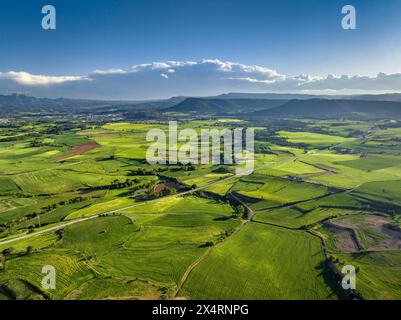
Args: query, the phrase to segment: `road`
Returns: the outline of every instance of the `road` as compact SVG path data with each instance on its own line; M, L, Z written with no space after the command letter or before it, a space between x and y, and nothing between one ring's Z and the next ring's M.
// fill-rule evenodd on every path
M93 216L74 220L52 227L32 233L21 236L11 239L0 242L0 245L2 245L29 238L34 236L52 231L58 230L70 225L80 222L86 221L92 219L99 217L99 215L95 216Z
M102 216L115 214L129 209L153 203L170 198L181 196L194 193L208 188L226 181L245 175L245 173L251 173L254 171L277 165L291 161L294 161L294 157L293 158L262 166L248 172L243 173L240 175L234 175L221 179L198 188L167 196L158 198L151 200L138 203L118 209L109 211L96 215L90 217L86 217L73 220L51 227L35 232L10 239L2 241L0 241L0 245L12 243L20 240L25 239L45 233L57 230L62 229L67 226L93 219L98 218Z
M256 213L256 212L251 209L248 205L239 198L232 192L230 192L229 195L231 196L240 203L247 209L248 213L248 215L246 221L248 222L252 220Z

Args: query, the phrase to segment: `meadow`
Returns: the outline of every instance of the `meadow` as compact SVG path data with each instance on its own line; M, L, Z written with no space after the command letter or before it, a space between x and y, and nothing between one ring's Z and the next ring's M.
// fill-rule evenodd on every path
M321 267L324 259L321 249L319 240L303 232L293 231L250 222L237 235L219 246L208 256L203 260L191 274L178 296L187 296L197 299L255 299L259 300L274 299L335 299L336 295L325 281Z
M392 122L380 121L379 125L368 121L299 120L297 128L283 121L275 123L273 128L241 119L182 119L180 125L200 131L205 128L234 128L240 126L257 128L255 171L250 175L236 176L234 165L148 164L145 158L147 148L146 133L153 128L167 129L167 123L160 120L150 121L82 122L76 119L60 119L51 122L29 118L0 128L0 299L324 299L349 298L332 276L326 262L330 259L339 270L347 263L357 267L357 292L365 299L399 299L401 250L391 235L401 231L401 166L399 162L401 130ZM52 264L57 270L57 290L42 289L42 266ZM347 247L352 231L362 247Z

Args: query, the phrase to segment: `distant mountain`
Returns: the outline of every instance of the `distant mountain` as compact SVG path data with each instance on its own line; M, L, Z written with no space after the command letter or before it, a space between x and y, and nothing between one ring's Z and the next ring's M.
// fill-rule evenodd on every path
M40 106L49 104L52 100L50 99L45 99L47 98L42 99L30 96L19 94L14 94L10 95L0 95L0 107L10 107L21 108L28 107L26 108L35 107L40 107ZM58 102L54 102L53 104L59 104Z
M295 99L302 100L307 100L317 98L332 99L336 99L342 96L320 95L304 94L270 93L239 93L233 92L231 93L223 94L213 97L219 99L257 99L280 100L291 100Z
M133 106L137 109L141 109L149 111L150 110L159 110L175 106L176 105L188 98L186 97L182 97L178 96L180 97L173 97L168 99L162 100L149 101L137 102L131 105ZM125 103L126 104L122 104L123 108L129 106Z
M109 110L116 110L124 112L134 110L146 110L146 111L162 109L176 105L186 99L186 97L175 97L164 100L138 101L122 101L96 100L74 99L59 98L55 99L43 98L39 98L27 95L19 94L12 94L10 95L0 95L0 115L7 115L24 112L83 112L95 109L102 110L106 112Z
M314 99L337 100L358 100L381 101L390 101L401 102L401 93L379 94L351 95L323 95L301 94L272 93L228 93L213 97L213 98L226 99L263 99L286 100L309 100Z
M401 102L383 101L346 100L334 100L313 99L309 100L291 100L277 107L252 112L247 114L246 117L255 119L277 117L281 118L286 117L309 118L337 118L373 119L390 118L394 118L401 119Z
M19 109L19 108L26 111L31 109L40 108L57 108L78 107L83 108L97 106L105 106L114 104L122 102L120 101L104 101L96 100L74 99L59 98L55 99L43 98L39 98L27 95L19 94L13 94L9 95L0 95L0 107L11 107Z
M364 95L358 95L352 96L352 99L359 100L379 101L386 101L401 102L401 94L399 93L390 93L392 94L388 94L370 95L372 94Z
M249 112L264 109L264 110L279 106L288 101L286 100L278 100L256 99L229 99L207 98L188 98L172 107L167 108L162 111L167 112L191 113L206 114L211 114L215 115L220 114L231 114Z
M226 116L232 115L252 119L295 117L302 118L342 118L369 119L392 118L401 119L401 94L366 95L335 97L303 95L291 94L273 94L269 93L263 94L231 93L222 96L201 98L195 97L175 97L164 100L142 101L112 101L57 98L59 99L38 98L22 94L0 95L0 117L6 117L27 112L40 114L69 113L101 114L105 115L118 113L121 117L129 119L136 119L142 115L157 117L161 113L175 112L180 113L188 113L193 115ZM240 98L228 98L230 97L242 97Z

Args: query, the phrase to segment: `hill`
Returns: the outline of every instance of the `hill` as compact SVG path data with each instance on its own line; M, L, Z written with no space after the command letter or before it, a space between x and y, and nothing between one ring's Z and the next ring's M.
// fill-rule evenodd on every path
M258 99L281 100L309 100L314 99L337 100L357 100L380 101L390 101L401 102L401 93L377 94L351 95L322 95L302 94L280 93L248 93L232 92L230 93L224 94L216 96L215 98L224 99Z
M279 106L288 101L286 100L278 100L256 99L229 99L207 98L188 98L172 107L167 108L162 111L167 112L197 113L206 114L231 114L255 111L258 110L265 110Z
M264 110L260 110L247 114L248 118L290 117L309 118L344 118L367 119L375 119L392 118L401 119L401 102L381 101L347 100L334 100L313 99L309 100L292 100L276 107Z
M146 110L146 111L162 109L176 105L185 99L185 97L174 97L169 99L163 100L133 101L117 100L98 100L76 99L59 98L55 99L45 98L40 98L28 95L20 94L12 94L10 95L0 95L0 115L7 116L13 115L19 113L37 113L41 112L46 113L70 112L74 113L91 112L101 113L120 112L129 112L133 110Z

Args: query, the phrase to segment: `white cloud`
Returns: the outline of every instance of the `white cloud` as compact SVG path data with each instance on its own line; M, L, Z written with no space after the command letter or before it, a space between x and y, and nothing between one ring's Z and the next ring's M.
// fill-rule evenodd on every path
M0 79L7 79L15 82L22 85L31 86L43 86L55 84L59 84L70 81L75 81L87 79L85 77L77 76L55 76L35 75L25 72L20 72L8 71L10 72L0 73Z
M294 76L282 74L275 70L264 66L250 65L216 59L205 59L198 61L168 61L139 64L126 68L115 68L104 70L96 70L87 75L73 76L58 76L36 75L25 72L19 72L11 71L0 73L0 94L27 91L33 95L53 97L105 98L116 99L142 99L163 98L178 95L194 96L213 95L231 91L254 92L345 92L376 92L401 91L401 73L389 74L380 73L374 77L359 75L328 75L324 77L305 74Z
M235 78L230 78L230 77L226 79L232 80L243 81L251 83L269 84L277 83L276 82L276 80L261 80L249 77Z
M92 73L99 74L122 74L127 73L127 71L122 69L112 68L114 69L102 70L96 70Z

